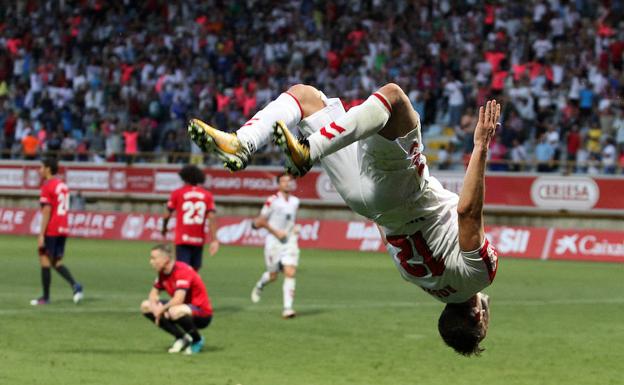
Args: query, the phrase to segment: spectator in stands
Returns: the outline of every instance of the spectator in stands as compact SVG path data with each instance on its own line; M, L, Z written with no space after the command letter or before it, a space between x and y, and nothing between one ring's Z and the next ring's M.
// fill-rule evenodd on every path
M605 144L602 150L601 159L603 168L603 172L607 174L615 174L616 167L617 163L617 153L614 138L609 137L605 140Z
M138 138L139 134L136 128L135 123L132 123L127 130L124 130L122 134L124 142L124 151L126 162L133 162L135 157L138 152Z
M566 142L567 157L566 155L568 169L568 173L570 173L574 170L575 164L577 160L577 156L578 152L581 147L581 136L578 129L578 125L574 124L569 131L566 136Z
M489 168L493 171L505 171L508 169L507 164L507 148L502 142L499 134L497 132L496 135L492 138L489 149L490 159L490 164Z
M618 147L621 148L624 146L624 115L623 108L619 108L616 110L616 114L612 124L612 128L615 134L616 142Z
M39 141L35 135L29 127L26 131L24 136L21 141L23 154L24 159L29 160L34 160L37 158L39 145Z
M529 159L526 151L524 147L518 139L514 138L513 141L512 148L510 153L511 163L511 171L523 171L525 168L525 166Z
M69 132L65 132L64 137L61 144L61 151L63 155L63 159L67 161L71 161L75 159L76 151L78 146L78 142L76 140Z
M555 152L552 146L548 142L545 134L541 134L539 138L539 142L535 148L535 157L537 164L537 172L552 172L552 164L554 157Z
M535 122L553 124L562 135L556 148L566 145L565 128L578 123L580 133L593 126L616 139L617 149L624 143L624 132L619 135L622 116L614 107L623 93L622 64L624 38L622 6L590 7L586 1L458 2L439 1L429 2L359 2L357 8L340 1L328 7L326 2L246 2L214 12L212 3L186 0L135 2L60 2L44 1L8 2L0 10L0 101L6 114L0 123L0 149L6 157L20 157L25 118L31 120L34 132L46 132L46 139L38 138L44 147L55 148L53 133L61 125L60 139L66 131L80 144L86 136L93 151L91 125L103 123L104 150L96 144L97 151L105 151L110 161L125 153L121 135L131 122L149 119L155 123L138 128L137 150L167 151L160 146L167 131L174 129L191 115L201 115L225 131L239 126L288 86L299 82L312 83L329 93L349 96L343 101L351 107L380 84L392 81L402 85L420 116L425 136L432 125L465 127L456 114L460 104L471 111L496 92L511 109L505 112L502 143L510 148L515 137L532 153L541 128ZM268 8L279 22L248 24L247 15L267 14ZM190 150L187 138L176 132L177 148ZM411 15L421 21L416 29L404 16ZM471 145L468 134L458 153ZM383 20L373 16L383 13Z
M437 162L439 171L440 170L447 170L450 168L451 164L451 156L449 151L447 150L447 146L444 144L442 144L438 152L438 157Z

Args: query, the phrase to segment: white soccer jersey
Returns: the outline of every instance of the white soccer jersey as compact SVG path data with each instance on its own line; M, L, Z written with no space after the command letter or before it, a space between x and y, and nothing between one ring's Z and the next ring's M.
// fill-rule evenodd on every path
M285 197L280 191L268 198L262 208L260 215L266 218L270 226L274 228L288 233L291 232L295 225L296 216L300 201L298 198L290 194L287 199ZM278 240L271 234L268 235L274 239Z
M490 284L496 270L496 255L494 249L486 243L478 250L466 253L459 250L457 212L458 196L442 187L438 180L430 176L423 151L420 126L416 126L408 135L392 142L378 135L373 135L350 145L322 159L321 163L335 187L350 208L380 225L386 233L389 241L388 250L403 277L421 287L441 302L464 302L477 292ZM326 103L326 108L303 120L299 128L305 135L309 135L334 121L345 112L339 99L328 99Z

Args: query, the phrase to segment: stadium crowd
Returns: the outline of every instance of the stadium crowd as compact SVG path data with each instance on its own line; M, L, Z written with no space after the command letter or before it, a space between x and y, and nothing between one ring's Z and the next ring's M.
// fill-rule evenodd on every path
M214 1L160 0L132 1L74 0L17 0L0 8L0 147L2 158L35 159L45 152L59 152L65 160L92 161L188 161L188 154L201 160L201 153L186 137L186 121L195 115L223 130L233 131L290 85L305 82L325 91L328 96L341 96L347 108L362 102L377 87L392 80L405 89L421 118L425 137L446 136L435 156L439 169L461 168L471 150L476 107L493 95L504 106L503 125L491 149L492 170L534 170L544 172L621 173L624 167L624 71L624 1L552 0L535 1L371 0ZM262 163L279 162L270 148Z

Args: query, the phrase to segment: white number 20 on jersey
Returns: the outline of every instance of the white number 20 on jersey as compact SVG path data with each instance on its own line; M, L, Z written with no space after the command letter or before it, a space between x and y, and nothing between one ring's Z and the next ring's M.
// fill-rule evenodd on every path
M182 206L183 214L183 224L188 225L199 224L203 224L206 212L206 206L205 202L199 201L195 202L189 201L185 201Z
M62 216L66 214L69 209L69 194L65 192L66 193L59 193L57 196L57 215Z

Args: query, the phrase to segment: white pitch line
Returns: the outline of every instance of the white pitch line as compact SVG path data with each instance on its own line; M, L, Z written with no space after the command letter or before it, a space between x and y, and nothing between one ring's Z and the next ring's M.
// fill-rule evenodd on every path
M71 307L56 307L52 304L42 308L29 307L8 309L0 309L0 315L45 313L128 313L139 313L138 307L104 308L94 308L84 307L83 305ZM351 303L339 304L335 303L321 304L300 304L296 308L302 310L330 309L334 310L347 309L397 308L439 307L444 305L439 302L432 301L427 303L413 302L381 302ZM603 298L601 299L571 299L549 300L522 300L516 301L512 300L492 301L492 307L496 308L500 306L508 307L521 306L525 307L530 306L569 305L616 304L614 305L624 304L624 298ZM261 311L281 309L281 305L245 305L240 308L241 311ZM219 305L215 309L215 313L219 315ZM225 304L223 309L225 309L232 304Z

